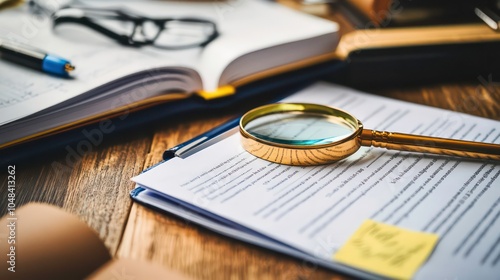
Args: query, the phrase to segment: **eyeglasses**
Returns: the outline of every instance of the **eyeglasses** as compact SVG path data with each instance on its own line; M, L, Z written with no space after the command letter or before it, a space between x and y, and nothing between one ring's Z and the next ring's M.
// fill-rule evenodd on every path
M104 9L81 6L67 6L57 10L51 14L54 22L54 28L69 23L81 25L91 29L126 46L139 47L149 45L164 49L173 50L183 49L206 46L219 35L216 24L209 20L191 17L167 18L151 18L135 14L132 12L121 9ZM44 9L42 6L36 7L37 3L33 0L30 5L39 9ZM42 12L48 13L46 9Z

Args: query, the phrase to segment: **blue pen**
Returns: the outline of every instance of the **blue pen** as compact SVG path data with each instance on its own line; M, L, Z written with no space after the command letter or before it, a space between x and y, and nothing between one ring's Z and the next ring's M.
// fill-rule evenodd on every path
M67 60L53 55L47 54L39 50L32 49L19 45L11 44L0 40L0 57L18 64L25 66L51 74L59 76L67 77L69 73L76 68Z
M211 130L176 146L167 150L163 154L163 159L166 160L174 158L176 156L182 157L184 155L188 154L188 152L192 152L194 149L199 148L204 144L222 134L236 127L239 123L240 118L238 117L223 124L218 126Z

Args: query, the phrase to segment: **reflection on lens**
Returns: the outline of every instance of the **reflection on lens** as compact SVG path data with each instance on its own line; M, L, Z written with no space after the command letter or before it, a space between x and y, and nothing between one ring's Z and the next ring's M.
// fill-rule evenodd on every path
M330 144L346 138L353 134L358 129L340 117L322 115L322 114L291 112L280 112L259 117L252 120L246 124L245 129L248 133L260 139L276 143L292 145L305 145L303 146Z
M145 21L142 25L142 32L146 39L149 40L153 40L158 36L161 31L160 26L159 26L155 23L151 21Z
M155 45L160 46L169 47L182 46L195 45L203 43L210 36L215 32L214 26L211 24L200 22L191 22L179 20L173 20L165 23L164 29L160 33L158 37L155 42Z

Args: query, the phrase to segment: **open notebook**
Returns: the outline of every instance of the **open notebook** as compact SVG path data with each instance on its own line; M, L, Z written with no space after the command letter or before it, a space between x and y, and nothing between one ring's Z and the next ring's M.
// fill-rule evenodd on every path
M49 19L30 14L26 5L2 11L0 18L0 38L30 45L71 60L77 68L73 79L61 79L2 60L0 66L0 148L4 148L42 136L55 133L110 117L162 103L185 99L198 95L208 100L235 93L235 87L264 78L317 63L331 57L338 41L338 27L335 23L291 10L275 3L264 1L233 1L229 2L187 1L180 2L164 1L126 1L102 3L98 1L85 1L88 5L100 7L121 7L149 17L160 18L182 16L201 17L216 22L220 36L205 47L178 51L169 51L148 47L138 49L124 47L107 38L97 36L91 31L80 30L75 32L61 25L54 30Z

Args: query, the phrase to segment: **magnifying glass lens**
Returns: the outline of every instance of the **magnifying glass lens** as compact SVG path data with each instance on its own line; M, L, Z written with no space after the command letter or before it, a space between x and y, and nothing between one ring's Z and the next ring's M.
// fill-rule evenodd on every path
M263 159L281 164L296 165L318 165L340 160L356 152L361 144L359 136L363 129L362 124L354 117L348 113L332 107L307 103L277 103L259 107L247 112L240 120L240 127L241 141L244 149L253 155Z
M281 112L261 116L251 120L244 127L247 132L257 138L271 142L281 144L306 146L330 144L345 139L353 134L358 129L343 118L335 116L315 113L303 112L295 112Z

